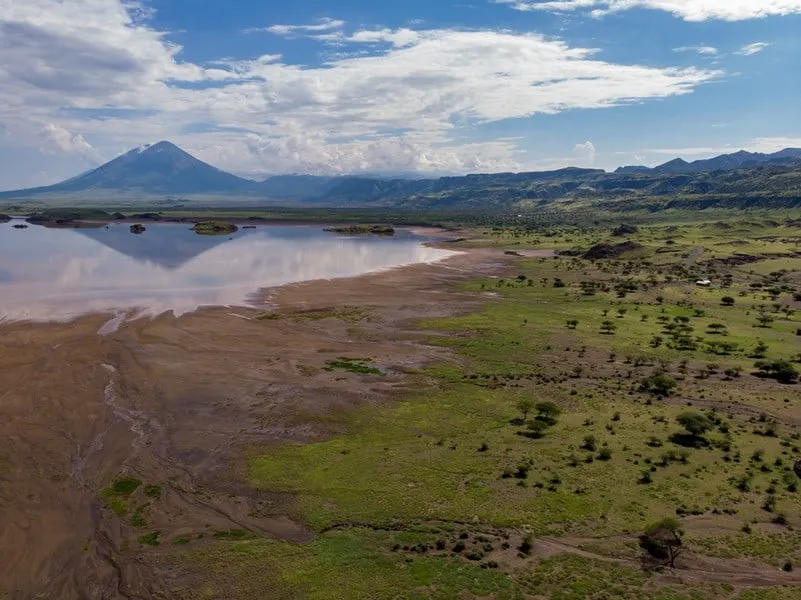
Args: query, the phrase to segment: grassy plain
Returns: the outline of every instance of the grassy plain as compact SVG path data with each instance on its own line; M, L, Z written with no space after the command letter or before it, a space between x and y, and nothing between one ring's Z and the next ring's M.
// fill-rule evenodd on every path
M315 444L281 444L250 462L249 482L266 490L294 494L297 517L318 534L309 546L261 539L227 541L193 547L190 556L213 576L201 594L214 599L222 588L239 598L481 598L801 599L801 589L790 571L801 564L801 480L792 468L801 455L801 386L765 376L755 366L756 360L781 361L797 371L801 346L801 227L798 222L752 217L702 223L668 222L645 225L629 236L610 237L610 228L499 228L483 230L466 244L515 251L513 275L470 281L457 291L484 297L486 307L472 314L421 323L432 335L429 343L453 348L461 362L430 365L409 375L426 381L432 391L408 397L390 407L368 407L340 416L348 433ZM685 553L676 574L642 570L636 537L650 524L670 515L681 519ZM627 240L636 244L619 256L593 261L581 257L595 243L619 244ZM381 377L366 358L333 365L355 378ZM676 419L688 411L702 416L708 429L692 436ZM524 257L529 249L554 249L570 253L550 259ZM710 288L695 286L696 279L709 277Z

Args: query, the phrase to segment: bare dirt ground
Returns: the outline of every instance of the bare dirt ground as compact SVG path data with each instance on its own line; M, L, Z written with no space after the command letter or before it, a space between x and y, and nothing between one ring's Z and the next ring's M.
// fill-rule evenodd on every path
M159 530L163 543L204 532L244 529L293 540L309 540L310 534L284 515L292 514L289 498L255 491L243 484L247 449L287 440L314 440L333 432L323 416L331 412L386 400L420 382L402 372L434 360L455 360L447 350L425 344L428 333L415 330L411 321L476 309L479 298L453 290L452 283L480 275L502 275L508 267L501 251L473 251L434 265L418 265L352 279L303 283L265 291L261 301L277 310L280 318L259 320L262 310L210 308L178 318L168 315L126 323L109 335L97 335L109 316L95 315L60 324L0 324L0 434L6 442L0 449L0 598L81 598L102 599L167 597L164 582L171 574L161 573L123 546L144 532L131 526L130 515L118 515L107 507L101 491L121 476L134 476L146 484L162 486L161 496L149 503L146 531ZM328 361L341 356L371 356L388 374L378 382L357 384L340 373L323 371Z

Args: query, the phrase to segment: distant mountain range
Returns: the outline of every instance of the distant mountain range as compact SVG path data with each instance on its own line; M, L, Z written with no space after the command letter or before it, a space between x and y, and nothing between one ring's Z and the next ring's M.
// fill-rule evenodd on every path
M643 166L626 166L618 168L614 173L618 174L639 174L654 173L659 174L696 173L708 171L726 170L770 164L776 166L792 165L796 161L801 160L801 148L788 148L772 154L754 153L743 151L721 155L716 157L690 162L677 158L658 166L651 168Z
M250 204L263 202L275 205L354 206L388 206L402 208L453 208L490 209L494 207L529 208L557 201L640 199L668 197L731 196L801 198L801 149L789 148L773 154L740 152L692 162L676 159L653 168L638 166L621 167L612 173L597 169L570 168L538 172L482 174L424 179L343 176L283 175L270 177L262 181L248 180L220 170L195 158L170 142L163 141L153 145L136 148L99 167L55 185L0 193L0 199L75 202L91 201L112 204L121 200L151 202L166 197L175 203L196 197L212 198L218 203L246 200Z

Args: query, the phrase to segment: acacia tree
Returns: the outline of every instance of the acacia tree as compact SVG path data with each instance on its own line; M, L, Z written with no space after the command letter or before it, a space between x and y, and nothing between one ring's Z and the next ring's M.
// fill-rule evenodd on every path
M600 328L602 332L608 335L612 335L617 328L617 326L611 321L607 320L602 323Z
M668 517L648 527L640 537L640 546L646 553L645 559L652 561L656 560L660 564L675 568L675 564L683 549L683 532L680 522L672 517Z
M528 414L534 409L536 403L530 399L521 399L516 406L517 410L521 413L522 417L522 421L526 422Z

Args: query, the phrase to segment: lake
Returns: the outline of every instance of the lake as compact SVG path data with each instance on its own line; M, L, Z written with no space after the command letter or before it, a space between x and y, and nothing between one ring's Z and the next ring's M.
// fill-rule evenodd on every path
M424 246L425 239L407 231L398 231L394 237L344 236L326 232L319 226L261 226L222 236L200 236L190 230L191 224L147 224L144 234L131 234L128 224L116 223L105 227L85 229L55 229L31 225L26 229L13 228L20 220L0 225L0 320L66 320L89 312L155 314L171 311L178 315L206 306L247 306L249 297L258 289L302 281L347 277L415 263L438 261L454 253Z

